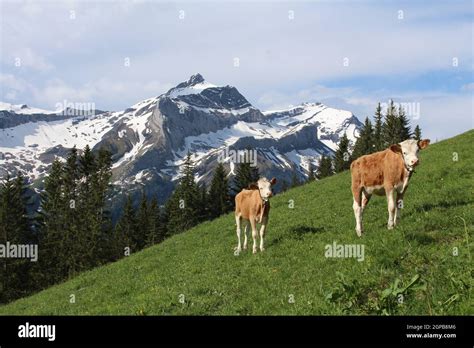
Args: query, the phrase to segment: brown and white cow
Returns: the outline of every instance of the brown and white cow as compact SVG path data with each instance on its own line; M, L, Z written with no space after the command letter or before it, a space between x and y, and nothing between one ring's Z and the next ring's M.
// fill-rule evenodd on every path
M362 221L362 214L372 195L372 194L381 195L385 194L387 198L389 215L387 228L392 229L398 223L399 215L397 202L402 201L414 169L420 162L418 158L418 151L427 147L430 143L430 139L420 140L409 139L397 144L391 145L388 149L378 152L360 157L351 164L352 190L354 200L353 206L356 222L356 231L359 238L363 232Z
M235 217L237 229L238 244L236 248L236 252L241 252L241 226L242 220L246 220L246 225L244 229L244 240L243 249L247 249L247 225L250 224L252 230L253 244L253 253L257 253L257 223L261 224L260 231L260 251L264 251L264 236L268 220L270 208L269 198L273 195L271 186L276 183L276 179L272 178L270 181L265 178L260 178L257 183L248 187L251 189L244 189L235 196Z

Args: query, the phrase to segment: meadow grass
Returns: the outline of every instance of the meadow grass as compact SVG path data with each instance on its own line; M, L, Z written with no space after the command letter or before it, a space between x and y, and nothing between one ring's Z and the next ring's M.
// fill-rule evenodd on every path
M249 250L235 256L236 237L233 213L205 223L119 261L84 273L68 281L31 296L0 307L0 315L367 315L473 315L472 288L472 246L473 214L474 130L458 136L432 145L420 152L421 163L412 179L406 195L399 225L393 230L387 230L387 206L385 197L373 197L364 214L365 234L360 238L356 236L350 185L350 173L346 172L287 191L272 198L270 220L266 237L266 250L253 255L249 238ZM363 244L365 253L363 262L353 258L325 258L325 246L335 241L339 244ZM70 303L71 294L75 294L75 303Z

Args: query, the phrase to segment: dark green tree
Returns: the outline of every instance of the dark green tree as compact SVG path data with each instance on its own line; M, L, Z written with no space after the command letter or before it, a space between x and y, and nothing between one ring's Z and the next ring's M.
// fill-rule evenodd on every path
M311 160L309 160L308 163L308 175L307 182L311 182L315 180L316 178L315 173L315 169L313 164Z
M64 207L66 202L63 196L63 165L57 158L53 163L48 175L44 178L44 189L40 195L40 205L37 218L40 242L38 266L36 276L37 281L42 288L66 278L68 274L67 267L63 261L66 257L68 243L65 243L66 225L64 218Z
M147 196L143 190L142 193L137 215L137 228L135 232L132 236L132 244L133 248L137 251L143 249L147 243L148 236L152 235L154 226L153 215L149 206Z
M292 188L297 187L301 185L301 183L297 175L296 170L295 170L292 172L291 181L290 187Z
M236 174L233 181L233 189L234 197L238 193L243 189L247 188L249 184L257 182L260 176L258 168L256 165L252 165L249 161L245 161L237 164ZM250 158L246 155L246 159ZM251 150L246 150L249 151Z
M393 100L390 100L385 116L384 124L382 129L383 147L386 148L391 145L400 142L399 138L400 136L400 124L396 108L394 104Z
M201 197L198 186L194 179L194 167L189 152L183 165L182 176L172 195L168 200L165 206L167 219L167 232L170 234L174 234L182 232L196 225L200 220L200 199Z
M421 129L418 124L415 128L414 133L414 139L419 140L421 140L422 135L421 133Z
M162 211L155 196L151 201L149 209L149 213L151 217L151 227L147 236L146 245L149 246L159 243L165 239L166 235L165 223Z
M117 258L119 258L136 251L138 251L134 242L135 239L134 234L136 233L137 225L137 219L136 212L133 206L132 196L128 195L125 202L122 213L118 222L115 228L115 246L116 254Z
M4 245L8 243L13 244L29 244L31 241L31 222L27 213L27 199L26 193L27 187L25 179L20 172L13 181L8 175L0 186L0 243ZM33 285L30 281L29 275L31 268L31 263L29 259L15 258L0 258L0 302L5 303L20 297L25 296L30 292Z
M215 218L230 211L232 205L231 205L227 175L224 167L222 163L218 163L214 171L209 192L209 197L210 217Z
M316 172L316 178L319 179L333 175L333 170L332 161L331 157L323 155L322 155L319 162L319 165Z
M401 142L405 140L410 138L412 134L411 133L409 121L408 117L406 115L405 111L401 105L400 104L398 111L398 142Z
M374 137L373 141L375 146L374 151L374 152L383 150L384 149L383 128L383 119L382 110L380 102L379 102L376 109L374 117Z
M354 146L354 149L352 153L352 161L364 155L372 153L375 149L374 134L374 130L370 121L368 117L365 120L364 124L361 129L358 137Z
M334 161L334 169L336 173L349 169L350 165L349 142L349 141L346 134L344 134L341 138L339 144L338 143L338 148L335 154Z

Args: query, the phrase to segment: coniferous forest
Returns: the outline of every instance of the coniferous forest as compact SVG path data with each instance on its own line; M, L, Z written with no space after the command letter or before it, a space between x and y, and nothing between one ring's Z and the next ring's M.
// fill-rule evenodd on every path
M87 145L84 149L71 149L65 161L55 160L52 165L39 193L39 208L32 207L37 188L20 171L15 178L7 177L0 183L0 244L37 244L39 253L37 263L28 259L0 258L0 303L6 303L71 278L83 271L120 259L149 246L159 243L169 236L182 232L206 220L211 220L229 212L233 209L233 199L237 193L259 178L259 169L246 162L237 164L235 176L229 177L223 164L216 165L209 188L196 182L191 153L186 157L180 178L172 194L163 206L158 205L158 197L148 198L143 191L138 204L134 203L130 195L124 199L120 216L116 222L112 221L109 203L111 196L111 154L105 150L92 151ZM404 140L410 137L421 138L421 130L418 125L412 134L404 109L396 107L392 100L384 116L379 102L374 117L374 125L367 117L360 131L360 135L352 149L347 137L343 136L334 157L322 156L317 170L310 167L308 181L325 177L349 169L351 161L360 156L382 150L390 145ZM282 189L303 184L295 175L290 184L283 182Z

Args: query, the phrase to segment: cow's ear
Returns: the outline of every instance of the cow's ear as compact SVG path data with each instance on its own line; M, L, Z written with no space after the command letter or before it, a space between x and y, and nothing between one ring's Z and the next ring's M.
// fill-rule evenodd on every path
M430 139L422 139L424 140L419 140L417 143L417 144L420 150L421 149L425 149L430 143Z
M255 183L251 183L247 185L249 186L246 188L250 190L254 190L258 189L258 185Z
M273 185L277 182L277 179L276 178L272 178L270 181L270 184Z
M390 146L390 150L397 153L397 152L400 153L402 152L402 149L400 144L394 144Z

